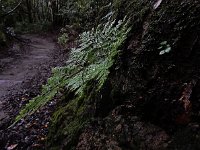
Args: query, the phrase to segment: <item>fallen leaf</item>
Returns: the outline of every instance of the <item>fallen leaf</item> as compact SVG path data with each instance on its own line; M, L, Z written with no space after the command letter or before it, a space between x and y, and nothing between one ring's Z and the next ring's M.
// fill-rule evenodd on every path
M9 145L11 146L7 147L7 150L11 150L15 149L18 145L19 144L12 144L14 145Z
M192 80L190 83L186 84L186 88L185 86L183 93L182 91L182 95L180 99L179 98L180 103L181 101L185 110L185 112L188 112L189 111L191 106L190 99L193 88L196 84L198 82L196 80Z
M41 145L39 144L33 144L32 147L41 147Z
M43 137L39 140L44 141L46 139Z
M179 100L183 106L184 110L185 111L181 113L183 114L179 114L176 118L176 120L175 120L177 124L188 124L190 121L190 112L192 105L190 101L190 99L193 89L195 86L197 82L197 80L193 80L189 83L185 84L185 87L182 93L182 95L180 99Z
M154 10L158 8L162 2L162 0L158 0L154 5L153 9L154 7Z

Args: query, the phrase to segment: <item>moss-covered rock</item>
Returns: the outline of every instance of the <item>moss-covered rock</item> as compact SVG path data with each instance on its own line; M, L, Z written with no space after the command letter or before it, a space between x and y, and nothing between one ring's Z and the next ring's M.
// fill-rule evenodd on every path
M61 107L57 109L57 110L53 115L52 120L52 124L50 130L50 132L48 138L49 139L47 144L50 149L73 149L73 147L77 144L79 135L80 135L81 131L83 128L95 114L94 110L95 110L95 100L97 96L92 91L96 90L95 86L92 87L88 86L89 89L81 96L83 97L77 97L77 98L70 101L66 104L65 100L70 99L71 96L67 96L64 100L63 98L63 103Z

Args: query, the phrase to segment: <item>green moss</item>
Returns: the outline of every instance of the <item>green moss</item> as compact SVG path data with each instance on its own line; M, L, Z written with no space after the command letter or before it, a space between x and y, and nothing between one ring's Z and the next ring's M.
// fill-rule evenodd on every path
M6 37L4 33L0 31L0 43L5 43L6 41Z
M91 89L89 85L90 90L85 91L84 95L75 99L71 100L66 106L60 107L53 115L52 120L52 124L48 138L49 139L48 143L48 147L50 147L50 148L54 145L59 145L59 144L63 146L63 148L70 148L70 149L74 146L82 128L88 123L93 114L89 114L87 110L92 109L88 107L88 103L92 98L93 93L94 95L95 88ZM91 92L88 91L92 90L91 91Z

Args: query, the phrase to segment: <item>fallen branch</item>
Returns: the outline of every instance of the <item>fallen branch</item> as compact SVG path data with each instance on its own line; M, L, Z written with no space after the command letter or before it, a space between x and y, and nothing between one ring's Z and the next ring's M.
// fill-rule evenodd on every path
M22 4L23 0L21 0L13 9L6 13L1 16L1 18L3 18L11 14L12 13Z

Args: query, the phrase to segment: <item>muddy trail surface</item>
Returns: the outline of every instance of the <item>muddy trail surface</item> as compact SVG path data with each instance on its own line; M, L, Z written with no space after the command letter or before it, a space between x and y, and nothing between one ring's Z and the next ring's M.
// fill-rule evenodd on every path
M9 57L2 60L4 62L9 62L10 65L3 70L0 74L0 94L1 102L3 102L2 97L8 93L9 89L11 89L14 85L22 83L25 79L27 77L32 77L36 75L38 66L46 62L50 59L49 54L54 50L55 46L55 44L46 39L36 36L31 35L27 35L23 37L31 40L30 47L29 51L20 58L20 59L16 61L13 60L17 58L15 58ZM4 109L3 111L1 107L0 118L1 119L7 116L4 111ZM13 45L13 49L21 48L17 45Z
M24 35L20 38L27 42L18 42L14 43L12 47L0 54L0 149L10 149L14 147L14 149L40 148L44 146L43 142L47 133L47 129L50 117L49 116L55 106L55 102L52 102L43 108L34 116L30 116L26 118L14 126L10 128L8 128L11 124L14 118L18 113L21 108L32 98L36 96L40 93L41 87L46 81L51 74L52 67L60 66L65 65L66 53L59 49L57 45L53 35Z

